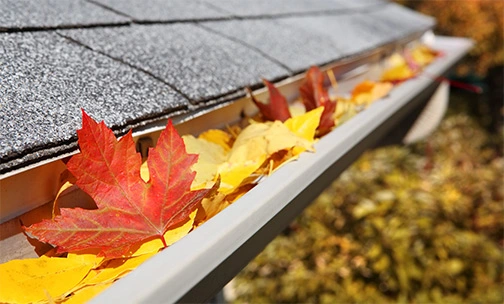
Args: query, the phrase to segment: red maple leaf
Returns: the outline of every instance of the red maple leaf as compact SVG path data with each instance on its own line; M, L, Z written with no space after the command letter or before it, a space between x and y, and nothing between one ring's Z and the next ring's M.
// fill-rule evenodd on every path
M68 169L76 178L76 184L96 201L98 209L88 210L78 208L70 209L62 208L60 215L51 220L46 220L28 227L26 231L40 240L57 246L59 252L69 252L92 248L100 248L100 254L110 258L120 257L127 252L132 244L151 238L159 238L164 242L163 234L171 227L186 220L210 189L191 191L190 186L196 174L189 168L197 161L198 155L186 153L185 145L170 121L160 136L155 149L150 149L147 162L151 178L147 183L140 178L141 155L136 152L131 130L118 141L111 130L105 126L104 122L97 123L83 111L83 127L78 132L78 141L81 153L73 156L67 164Z
M321 106L324 106L324 110L322 114L318 130L319 135L322 135L330 131L333 126L335 125L333 117L336 107L336 101L331 101L328 92L324 86L324 76L318 67L312 66L308 71L306 75L306 80L300 88L300 95L307 112Z
M259 109L262 115L267 119L272 121L279 120L283 122L291 117L289 110L287 101L285 97L281 94L275 86L265 79L263 79L263 83L267 86L270 96L269 101L267 104L257 100L249 89L249 93L253 102L254 102Z

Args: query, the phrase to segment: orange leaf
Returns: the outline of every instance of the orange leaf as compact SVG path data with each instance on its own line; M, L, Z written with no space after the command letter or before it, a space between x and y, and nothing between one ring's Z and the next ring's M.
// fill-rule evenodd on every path
M72 209L62 208L60 216L30 226L26 231L40 240L58 246L58 252L72 252L92 248L100 248L100 254L110 258L119 257L127 252L132 244L154 237L160 238L164 242L163 234L171 227L187 219L189 215L198 205L209 189L190 191L190 186L196 174L189 169L197 161L197 155L187 154L183 142L170 121L160 136L156 148L150 149L147 161L151 176L147 183L140 178L141 155L136 152L131 131L118 141L111 130L102 122L98 124L83 111L83 127L78 132L80 153L72 157L67 165L69 170L76 178L76 184L93 198L98 206L97 210Z
M374 101L383 97L387 95L393 87L392 83L386 82L376 82L367 80L360 83L353 89L352 94L352 101L357 104L363 104L368 105Z

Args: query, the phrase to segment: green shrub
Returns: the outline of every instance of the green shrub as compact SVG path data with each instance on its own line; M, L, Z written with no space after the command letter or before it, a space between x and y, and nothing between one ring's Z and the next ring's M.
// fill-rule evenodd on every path
M278 237L238 275L234 282L237 303L295 303L386 303L390 302L433 303L504 303L503 249L504 205L503 177L504 161L495 150L486 147L487 135L469 116L458 114L444 120L437 132L426 142L410 147L388 147L368 152L346 171L290 226L289 231Z

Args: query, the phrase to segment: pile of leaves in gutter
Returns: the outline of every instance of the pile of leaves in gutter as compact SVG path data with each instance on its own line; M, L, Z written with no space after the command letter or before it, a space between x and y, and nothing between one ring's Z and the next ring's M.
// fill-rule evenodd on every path
M170 121L161 133L154 148L150 149L145 160L136 151L131 131L118 141L106 124L96 122L83 110L82 128L77 132L80 152L67 162L67 169L62 176L61 188L54 202L52 216L23 229L32 244L49 243L53 248L35 259L13 260L0 265L0 302L17 303L81 303L91 298L131 271L148 258L175 242L232 203L253 187L260 177L269 175L280 166L295 159L304 151L313 152L313 142L378 99L386 96L395 84L417 76L424 66L436 58L437 53L423 46L418 46L394 57L380 82L367 80L356 86L350 95L343 97L330 97L324 83L326 76L316 67L311 67L300 90L301 101L291 107L274 85L264 80L270 94L269 100L265 103L251 96L261 113L241 126L231 126L228 131L210 129L196 137L189 135L180 136ZM62 202L66 196L71 196L75 207L69 209Z
M502 155L502 135L499 149L491 146L491 136L467 114L459 112L447 117L436 132L427 140L410 147L391 146L368 152L346 171L281 235L276 239L233 280L234 303L504 303L504 189L502 185L504 177L504 159Z

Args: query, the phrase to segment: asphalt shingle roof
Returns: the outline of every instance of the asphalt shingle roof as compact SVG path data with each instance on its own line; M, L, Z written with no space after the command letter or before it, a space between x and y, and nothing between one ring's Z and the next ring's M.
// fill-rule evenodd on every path
M99 0L0 0L0 174L76 149L76 130L81 127L81 107L95 119L103 120L118 133L124 133L126 129L242 96L246 86L260 86L262 77L272 80L285 78L308 69L312 65L320 65L356 55L407 36L423 32L433 26L433 20L397 5L377 0L240 0L173 0L169 1Z
M81 116L78 109L83 108L118 129L150 116L188 108L188 102L185 98L172 89L151 76L114 60L108 57L94 52L62 37L53 32L24 32L0 34L0 94L1 98L0 119L0 158L5 159L15 159L22 156L38 147L56 146L61 143L75 142L75 130L79 129Z
M135 67L146 71L166 83L176 88L195 103L215 98L245 86L253 84L262 76L268 78L278 78L285 75L289 72L255 51L241 44L206 30L192 23L180 23L178 24L136 25L129 27L102 28L64 31L62 34L106 55Z
M317 34L303 28L306 19L301 17L292 18L295 24L286 26L281 20L270 19L238 20L211 22L202 24L203 27L217 33L246 45L251 49L255 49L266 56L293 72L302 71L311 65L318 65L326 63L334 59L335 56L340 57L342 53L335 44L322 35Z
M344 1L330 0L313 0L309 1L303 0L277 0L275 1L267 0L243 1L227 0L204 0L223 10L229 11L235 16L243 17L258 16L271 16L291 14L302 14L331 11L342 10L349 8Z
M173 22L179 20L187 20L210 19L231 17L231 14L211 4L203 1L191 0L146 0L142 1L136 0L95 0L95 3L99 4L123 15L130 16L133 20L141 22L161 22L166 21Z
M83 27L97 25L111 25L126 24L130 22L130 18L122 16L116 13L101 8L94 4L84 0L4 0L0 0L0 31L22 29L30 30L35 29L65 27Z

